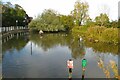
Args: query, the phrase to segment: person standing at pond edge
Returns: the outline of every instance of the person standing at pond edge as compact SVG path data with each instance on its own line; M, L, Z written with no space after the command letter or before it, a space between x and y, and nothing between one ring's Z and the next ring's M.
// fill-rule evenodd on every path
M85 59L83 59L82 62L82 79L80 80L84 80L84 77L87 64L87 60Z
M87 61L88 60L84 59L82 61L82 69L85 70L87 65Z
M73 61L74 60L70 59L67 61L67 65L69 72L69 78L72 78L72 73L73 65Z

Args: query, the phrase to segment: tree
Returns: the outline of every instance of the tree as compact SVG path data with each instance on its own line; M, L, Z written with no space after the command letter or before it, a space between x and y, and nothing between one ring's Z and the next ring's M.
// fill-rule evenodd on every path
M24 25L24 22L23 21L25 20L26 12L25 11L20 5L16 4L15 5L16 16L15 14L16 18L17 21L18 19L18 25L21 25L19 26Z
M34 28L35 29L36 27L37 30L50 31L65 31L66 30L64 26L61 24L59 14L58 16L57 12L51 9L46 9L48 10L44 10L42 14L38 16L35 20L30 23L29 26L30 28Z
M74 21L72 16L70 15L60 15L60 21L64 26L67 30L71 30L72 29L74 25Z
M77 26L78 24L79 26L86 21L86 19L88 16L88 9L89 7L87 2L84 2L76 1L74 7L74 9L71 13L74 18L74 20Z
M110 27L116 28L120 28L119 24L118 26L118 21L116 20L111 22L110 23L111 26Z
M1 3L2 7L2 26L6 27L7 26L16 26L16 20L18 20L17 26L24 26L25 24L25 22L24 22L26 15L27 15L25 11L21 6L17 4L13 5L9 2L8 2L4 4ZM27 20L28 18L29 17L26 18Z
M118 28L120 28L120 18L119 16L118 23Z
M2 9L3 5L2 7L2 2L0 0L0 14L2 14Z
M93 26L95 25L91 18L89 16L86 20L85 25L86 26L88 27Z
M97 25L102 26L107 26L105 27L109 26L109 16L108 18L107 14L105 14L101 13L100 15L95 18L95 21Z
M0 0L0 26L2 26L2 9L3 5L2 7L2 2Z

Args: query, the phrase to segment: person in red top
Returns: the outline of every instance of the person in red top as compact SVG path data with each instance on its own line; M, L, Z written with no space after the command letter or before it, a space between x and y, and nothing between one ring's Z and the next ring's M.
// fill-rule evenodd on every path
M73 64L73 60L71 59L70 58L67 62L67 66L69 70L69 78L72 78L72 74Z

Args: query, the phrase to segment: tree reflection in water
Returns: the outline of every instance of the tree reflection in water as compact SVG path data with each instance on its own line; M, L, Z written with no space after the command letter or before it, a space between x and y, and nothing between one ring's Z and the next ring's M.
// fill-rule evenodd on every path
M45 34L42 36L41 36L37 34L33 36L32 34L30 38L32 42L34 42L35 45L42 47L43 50L45 51L50 50L48 49L58 46L56 45L65 46L69 46L69 50L70 49L72 53L71 52L72 57L76 59L79 58L81 59L85 54L84 46L82 42L80 42L78 38L74 38L73 36L69 34L70 35L61 33L57 34Z
M34 34L33 36L33 33L30 37L30 39L33 43L34 42L35 45L42 47L43 50L45 51L50 50L48 49L58 46L56 45L64 46L68 46L72 53L71 53L73 58L83 58L85 54L85 47L92 47L94 51L102 53L111 53L115 55L118 55L118 46L116 45L111 44L99 43L92 43L87 41L83 42L81 42L79 41L79 37L76 37L70 34L60 33L55 34L55 33L53 34L43 34L43 36L41 36L37 34L36 35Z
M108 64L108 65L105 66L104 62L100 56L98 59L98 65L103 71L106 76L106 78L111 78L110 75L110 70L111 68L114 74L114 78L118 78L118 68L117 64L114 60L110 60Z
M100 42L98 43L94 43L87 41L84 42L86 47L91 47L95 50L93 51L96 51L104 53L111 53L116 55L117 53L118 55L118 45L110 44Z

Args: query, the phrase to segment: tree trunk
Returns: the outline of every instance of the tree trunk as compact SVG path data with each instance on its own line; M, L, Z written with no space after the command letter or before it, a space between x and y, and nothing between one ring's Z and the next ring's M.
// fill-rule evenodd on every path
M81 26L81 20L79 23L79 26Z

